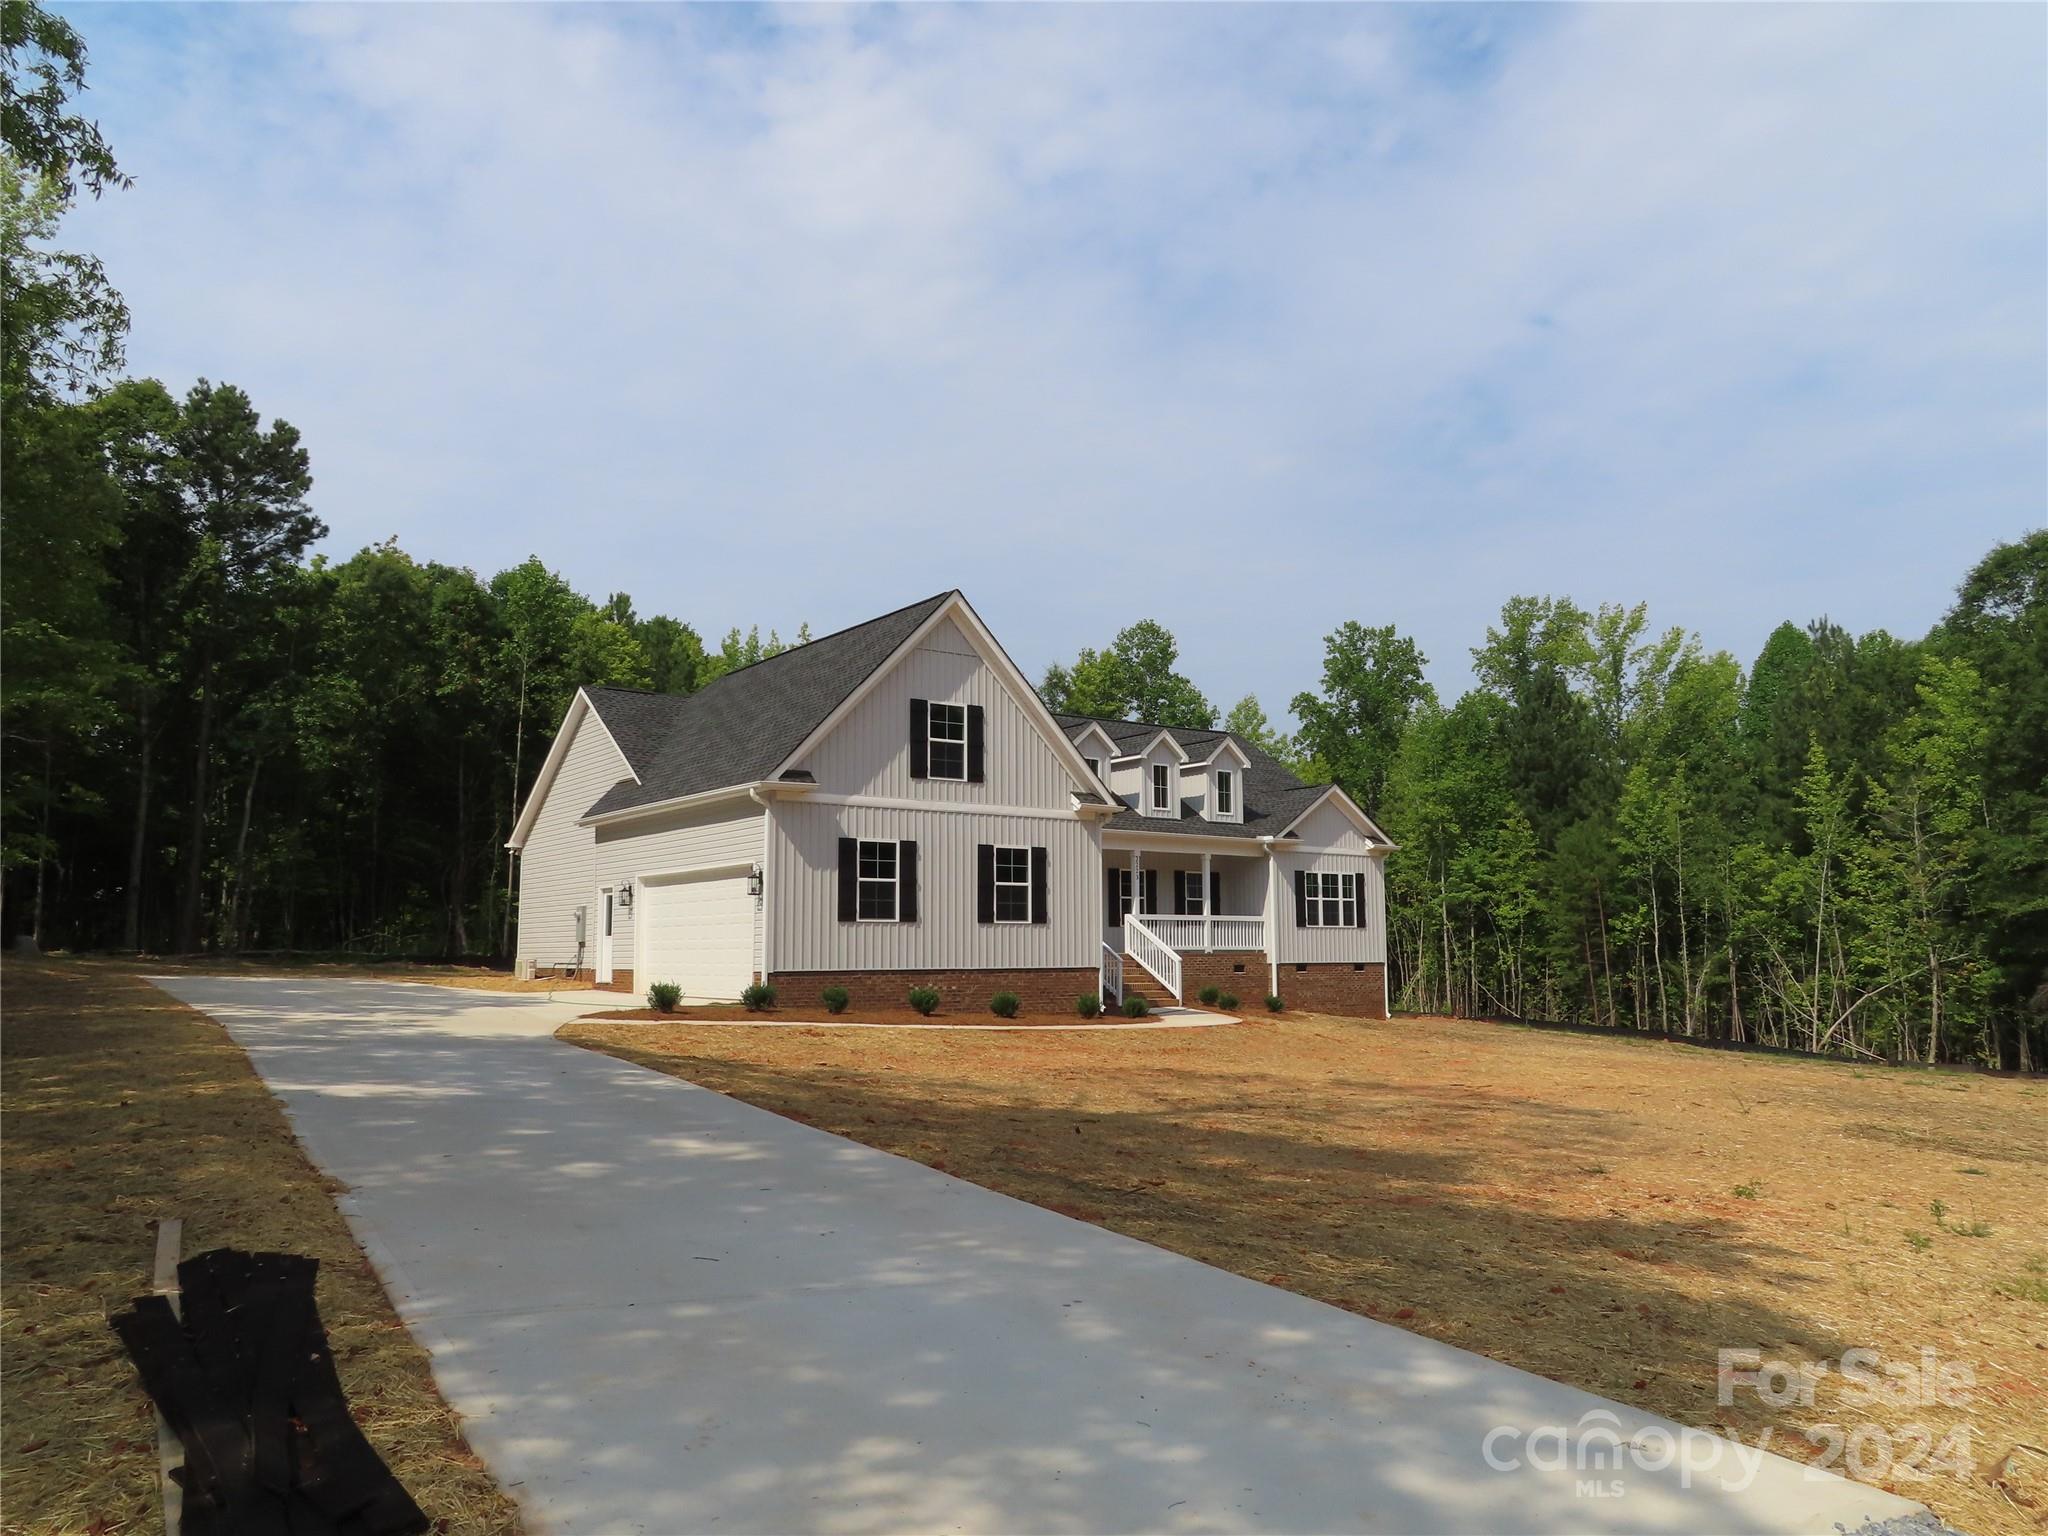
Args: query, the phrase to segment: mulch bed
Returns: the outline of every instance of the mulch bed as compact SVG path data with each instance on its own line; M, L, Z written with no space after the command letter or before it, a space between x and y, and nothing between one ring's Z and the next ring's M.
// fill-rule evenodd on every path
M764 1023L927 1025L986 1025L1054 1027L1127 1022L1120 1013L1085 1019L1070 1011L1063 1014L1034 1014L1022 1012L1007 1019L986 1011L979 1013L941 1009L930 1017L907 1008L875 1009L850 1008L834 1016L822 1008L749 1010L739 1005L714 1005L685 1006L668 1012L647 1008L614 1010L587 1016L593 1020L658 1022L674 1025L729 1022Z

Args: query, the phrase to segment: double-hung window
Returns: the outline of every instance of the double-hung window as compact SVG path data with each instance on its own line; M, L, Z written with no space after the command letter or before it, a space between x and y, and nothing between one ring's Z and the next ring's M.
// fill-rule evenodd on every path
M1310 873L1305 876L1304 902L1306 925L1312 927L1357 927L1357 876L1352 873Z
M967 710L965 705L936 703L929 705L929 778L965 781L967 775Z
M1166 811L1171 807L1170 766L1163 763L1154 763L1151 769L1151 806L1154 811Z
M1180 876L1183 889L1183 906L1185 915L1199 916L1204 915L1206 896L1203 879L1199 871L1187 871Z
M858 846L857 916L860 921L894 922L898 920L898 844L893 841L861 841Z
M1234 775L1232 771L1219 769L1216 774L1216 812L1218 816L1231 816L1234 812Z
M1099 780L1101 776L1101 768L1100 759L1094 756L1088 756L1083 759L1091 775Z
M1030 853L1029 848L997 846L994 850L994 920L998 923L1027 923L1031 920Z

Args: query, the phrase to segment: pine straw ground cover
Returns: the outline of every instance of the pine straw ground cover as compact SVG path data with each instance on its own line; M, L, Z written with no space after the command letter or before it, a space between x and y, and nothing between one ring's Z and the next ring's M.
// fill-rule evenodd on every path
M4 1098L4 1264L0 1264L1 1467L7 1531L119 1533L162 1530L153 1412L106 1319L150 1283L156 1217L183 1217L186 1253L223 1245L315 1255L321 1262L317 1301L352 1408L372 1443L442 1531L509 1534L520 1529L515 1509L468 1447L430 1377L426 1355L403 1327L333 1204L334 1187L305 1159L277 1104L222 1027L112 964L11 959L0 973L0 1098Z
M1807 1062L1444 1020L1351 1021L1292 1014L1235 1028L1119 1034L738 1029L580 1020L562 1036L1149 1242L1668 1416L1821 1461L1804 1433L1816 1424L1877 1425L1909 1455L1908 1426L1969 1431L1967 1475L1912 1480L1880 1465L1874 1433L1859 1441L1864 1473L1980 1536L2042 1530L2048 1493L2048 1417L2048 1084ZM1963 1406L1847 1408L1838 1376L1821 1378L1812 1407L1769 1408L1750 1392L1717 1404L1717 1352L1725 1346L1810 1365L1860 1346L1917 1368L1923 1346L1974 1371L1976 1386Z

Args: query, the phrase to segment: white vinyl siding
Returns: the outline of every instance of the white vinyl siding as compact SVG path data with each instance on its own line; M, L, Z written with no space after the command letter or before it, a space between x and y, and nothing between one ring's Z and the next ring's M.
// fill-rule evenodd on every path
M953 621L948 618L904 657L798 766L813 773L821 794L1068 810L1074 789L1084 788L1040 732L1024 708ZM978 784L939 778L913 779L910 774L910 699L921 698L935 704L980 705L984 712L984 780Z
M761 859L764 810L750 800L739 799L727 804L635 820L600 828L596 848L596 882L616 886L648 876L739 865L752 869ZM614 924L614 965L622 969L633 963L637 895L634 909L619 909ZM759 969L760 924L756 900L755 969Z
M770 958L773 972L850 969L1088 968L1097 965L1100 944L1101 854L1095 829L1069 816L1023 815L788 802L777 803L769 843L768 886L771 904ZM919 849L919 917L914 923L841 922L838 917L839 838L917 842ZM981 924L977 919L977 848L982 844L1048 849L1048 923Z
M535 789L543 797L520 858L516 959L545 966L594 963L601 912L594 853L594 829L576 824L612 785L631 776L627 764L599 722L585 710L580 713L553 781ZM585 946L579 959L573 916L578 905L588 909ZM624 952L615 922L614 964Z
M1139 785L1138 809L1145 815L1170 819L1179 819L1182 794L1180 763L1163 740L1145 758ZM1155 806L1155 788L1157 771L1162 768L1166 771L1167 804L1163 809Z
M1286 854L1279 858L1282 874L1278 928L1278 959L1283 963L1383 962L1385 958L1385 907L1383 873L1379 859L1350 854ZM1296 873L1305 869L1320 877L1323 873L1354 874L1364 914L1364 927L1306 928L1296 926Z

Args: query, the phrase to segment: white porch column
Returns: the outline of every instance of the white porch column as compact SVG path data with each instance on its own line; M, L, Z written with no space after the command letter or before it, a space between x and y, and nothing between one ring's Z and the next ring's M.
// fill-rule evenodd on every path
M1142 854L1140 849L1134 847L1130 853L1130 864L1133 892L1133 901L1132 912L1137 915L1143 908ZM1151 915L1148 911L1145 915Z
M1213 925L1215 914L1213 910L1211 874L1212 853L1205 849L1201 855L1201 888L1204 916L1204 951L1213 951Z

